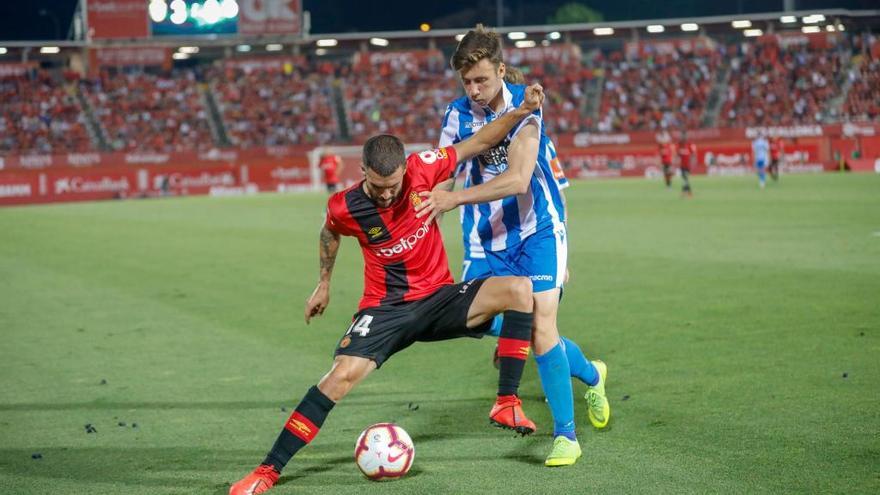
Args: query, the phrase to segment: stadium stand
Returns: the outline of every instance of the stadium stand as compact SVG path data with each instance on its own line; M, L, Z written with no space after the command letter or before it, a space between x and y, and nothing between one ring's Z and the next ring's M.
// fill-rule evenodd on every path
M744 45L743 53L731 60L732 73L722 113L721 123L728 126L780 125L829 123L837 116L836 110L827 108L828 103L841 92L838 76L849 61L850 51L835 49L818 50L805 46L792 46L788 48L781 48L774 44L755 44Z
M603 61L602 66L605 77L604 91L600 111L600 118L594 130L605 132L617 132L698 127L715 74L722 58L720 53L714 52L702 55L690 54L677 50L670 54L659 54L636 61L626 60L620 52L613 53Z
M141 72L123 73L104 71L97 79L80 81L81 87L99 120L108 143L114 151L148 151L165 152L209 149L214 146L207 116L194 70L178 70L165 75L157 75Z
M304 144L319 145L329 142L339 136L329 91L332 78L313 67L292 67L287 71L248 71L238 68L212 71L210 85L214 92L227 134L233 145L242 148Z
M875 121L880 119L880 61L871 54L867 53L857 57L857 66L850 73L851 84L846 103L845 111L848 120L859 121Z
M345 79L345 98L351 124L352 139L359 142L374 134L381 133L391 133L399 136L406 142L438 142L440 124L448 102L460 95L460 88L443 58L438 56L404 57L388 59L369 68L354 68Z
M69 84L58 81L47 72L39 71L31 77L20 76L0 78L0 153L50 153L79 152L89 150L91 144L85 123L85 118Z
M592 77L592 70L583 68L578 64L564 64L553 62L538 62L527 65L527 82L531 80L539 81L545 89L546 96L543 110L546 115L552 115L553 119L548 119L545 123L549 133L554 134L589 130L592 126L592 120L584 113L585 99L584 82Z
M394 133L408 142L437 142L440 121L447 103L461 94L461 88L441 51L423 51L417 56L382 57L365 65L339 60L297 64L281 70L246 70L239 67L181 68L159 75L146 72L104 71L92 79L65 78L42 71L0 79L0 154L83 152L93 150L128 151L198 151L226 144L239 148L357 142L377 133ZM815 124L880 120L880 60L876 54L877 40L854 36L822 49L807 44L782 46L763 40L734 43L699 52L670 51L627 58L621 50L593 51L582 64L547 60L510 61L525 72L527 79L541 81L547 93L545 111L549 133L616 132L692 129L705 125L704 117L712 87L721 88L718 127ZM592 115L587 109L587 86L597 80L598 110ZM93 128L100 136L89 135L90 115L96 124ZM208 110L210 100L216 102L217 114ZM86 98L77 100L76 84Z

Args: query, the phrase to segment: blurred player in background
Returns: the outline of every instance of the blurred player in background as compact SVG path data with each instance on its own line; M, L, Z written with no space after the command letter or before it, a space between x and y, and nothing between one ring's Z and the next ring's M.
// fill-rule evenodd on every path
M521 409L517 391L530 344L534 307L530 280L519 276L498 277L453 284L438 223L416 218L415 208L420 202L419 192L428 191L451 175L458 161L467 159L494 146L513 126L541 105L544 96L538 85L528 88L520 106L479 131L473 139L444 148L405 156L403 142L391 135L374 136L365 143L363 155L364 180L330 197L319 243L320 264L319 283L306 302L305 321L324 313L330 299L330 282L342 235L357 237L364 257L364 292L357 313L336 348L334 362L329 372L314 386L310 388L284 426L265 460L251 473L230 487L230 495L257 495L272 488L292 456L315 438L333 407L372 371L380 367L388 358L416 342L438 341L461 337L482 337L495 314L506 313L501 333L504 357L499 370L498 395L489 420L525 434L536 428Z
M662 166L664 180L667 188L671 188L671 181L673 174L673 169L674 157L676 153L676 147L668 133L664 132L660 139L658 144L660 159Z
M688 197L692 197L692 190L689 179L692 169L696 164L697 158L697 150L696 146L693 142L688 141L686 132L682 131L680 135L680 139L676 148L679 160L679 167L683 182L682 191L682 195Z
M769 168L771 176L774 182L778 181L779 175L780 162L784 155L784 144L782 140L779 136L774 136L769 140L770 158L770 163Z
M331 194L337 191L339 184L339 177L344 167L344 163L341 157L338 154L328 153L321 156L319 166L323 173L324 183L326 184L327 190Z
M759 181L759 187L763 189L765 186L766 178L765 167L767 166L769 154L769 144L763 132L760 132L756 138L751 142L753 160Z
M535 303L535 320L533 344L540 379L554 419L554 444L544 463L548 466L572 465L582 454L576 437L571 380L571 369L576 365L587 378L588 414L595 427L607 426L610 411L605 392L605 364L599 361L589 362L574 344L567 348L560 339L556 323L559 300L567 263L567 238L563 201L554 165L552 146L545 133L540 110L521 123L493 148L465 164L465 189L460 191L436 190L427 196L419 214L433 216L463 204L462 223L466 241L466 254L472 263L465 267L466 277L504 274L528 276L532 280ZM450 104L444 117L441 144L464 142L479 128L509 112L523 97L523 86L504 82L507 70L503 62L500 36L479 26L464 36L453 55L451 64L460 77L466 94ZM481 248L485 264L480 268L472 264L481 253L468 247L475 243Z

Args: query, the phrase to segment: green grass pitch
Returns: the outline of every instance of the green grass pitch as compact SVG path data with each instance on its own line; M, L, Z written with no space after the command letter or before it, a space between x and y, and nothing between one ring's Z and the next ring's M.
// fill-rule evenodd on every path
M543 468L552 426L531 359L520 391L539 432L525 439L487 425L497 377L490 363L493 339L418 344L398 355L335 408L315 442L296 456L272 494L452 493L879 493L880 481L880 175L787 176L761 192L753 178L694 179L695 197L687 201L655 180L579 182L568 189L571 275L559 316L560 331L608 363L612 424L605 432L590 429L578 381L574 387L583 457L573 468ZM361 253L353 240L344 241L335 271L330 309L309 327L303 323L303 306L317 278L317 238L324 197L316 194L89 203L0 209L0 492L7 494L222 494L260 461L299 398L330 366L331 352L355 309L362 287ZM413 436L417 453L411 474L399 481L375 484L362 478L352 459L355 438L365 426L381 421L397 421ZM446 216L444 230L453 272L458 274L461 252L456 215Z

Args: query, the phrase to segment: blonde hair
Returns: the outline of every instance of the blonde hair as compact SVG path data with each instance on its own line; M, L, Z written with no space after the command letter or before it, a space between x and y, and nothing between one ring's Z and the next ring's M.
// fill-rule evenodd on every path
M507 66L504 78L505 81L512 84L525 84L525 78L523 73L519 69Z

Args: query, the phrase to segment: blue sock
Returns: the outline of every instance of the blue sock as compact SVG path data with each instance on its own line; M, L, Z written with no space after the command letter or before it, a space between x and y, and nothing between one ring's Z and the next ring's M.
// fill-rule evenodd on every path
M766 179L766 174L763 168L760 168L758 172L759 179L759 183L764 184Z
M576 441L571 380L568 360L561 344L557 344L548 352L540 356L535 356L539 375L545 395L548 401L554 421L554 437L561 435Z
M599 384L599 374L594 366L585 356L582 351L576 343L565 337L561 336L560 338L568 360L571 376L577 378L584 383L591 386Z
M491 326L488 331L487 329L486 335L497 337L500 336L503 319L503 314L498 314L493 318Z

